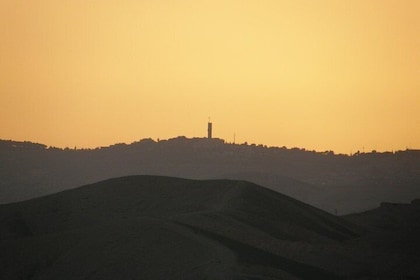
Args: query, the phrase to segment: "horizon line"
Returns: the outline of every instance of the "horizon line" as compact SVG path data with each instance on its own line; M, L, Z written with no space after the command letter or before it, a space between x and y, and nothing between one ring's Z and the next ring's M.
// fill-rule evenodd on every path
M297 149L301 151L309 152L324 153L331 153L335 155L343 155L352 156L357 154L388 153L392 153L408 151L420 151L420 149L408 147L408 145L405 149L385 150L381 151L374 149L370 151L365 151L363 146L362 151L358 150L354 152L347 153L337 152L331 149L324 150L308 149L307 148L294 146L295 147L279 146L270 146L265 144L259 143L248 143L248 141L240 142L242 143L229 142L222 138L218 138L216 137L212 138L204 137L189 137L182 135L165 139L158 138L154 139L152 137L142 138L138 140L134 141L130 143L124 142L116 142L112 144L92 147L77 147L77 144L72 148L68 146L65 147L45 144L40 142L28 140L22 140L4 139L0 138L0 141L8 142L25 143L40 145L44 146L45 149L76 150L93 150L106 148L110 148L117 145L131 145L140 142L144 140L150 140L156 143L173 140L181 138L189 140L193 140L214 141L222 140L223 144L230 145L236 145L240 146L242 145L259 147L268 148L266 149L273 148L292 150Z

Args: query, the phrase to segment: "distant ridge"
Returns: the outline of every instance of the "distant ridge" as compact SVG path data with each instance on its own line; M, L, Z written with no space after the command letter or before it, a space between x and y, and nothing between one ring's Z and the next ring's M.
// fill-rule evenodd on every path
M408 148L400 150L379 152L375 150L368 152L364 152L357 151L351 154L341 153L337 153L332 150L320 151L310 150L303 147L296 147L288 148L284 146L270 146L262 144L248 143L249 142L237 143L227 142L221 138L196 137L190 138L183 136L178 136L167 139L158 139L157 141L151 138L145 138L129 143L124 143L124 142L90 148L78 148L77 146L71 147L61 147L51 146L41 143L29 141L19 141L8 139L0 139L0 147L8 147L28 149L44 149L67 150L85 151L90 150L107 149L115 147L128 146L147 142L150 143L161 143L179 141L187 141L196 142L198 141L210 143L220 143L228 145L260 147L271 149L285 149L297 151L307 151L307 152L332 155L339 155L356 156L366 154L384 154L405 152L420 153L420 149Z
M392 153L358 153L353 156L336 155L330 151L322 152L307 151L303 149L267 147L262 145L230 144L220 139L194 138L179 137L174 139L157 141L146 139L127 145L121 144L90 150L49 148L44 145L26 142L0 141L0 204L28 199L95 182L109 178L142 174L148 174L196 179L235 179L251 181L332 213L340 215L368 210L378 206L383 201L405 203L420 196L420 169L420 151L409 150Z

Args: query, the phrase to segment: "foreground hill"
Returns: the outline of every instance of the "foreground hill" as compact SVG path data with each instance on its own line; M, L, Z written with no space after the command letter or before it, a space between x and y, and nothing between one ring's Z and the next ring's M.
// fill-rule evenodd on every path
M366 251L365 236L375 234L364 225L358 225L257 185L243 181L221 180L202 181L150 176L133 176L113 179L32 200L0 206L0 279L339 279L343 278L366 279L384 276L404 277L405 265L390 272L380 266ZM391 262L395 261L391 252L382 259Z
M362 213L345 216L344 219L350 222L361 226L369 230L359 238L348 243L365 249L365 254L376 260L372 263L371 272L382 274L384 279L420 279L420 200L416 199L409 204L385 203L381 203L380 207ZM388 273L383 274L384 270Z
M383 201L406 203L420 196L420 151L410 150L391 153L356 153L352 156L336 155L332 152L317 152L294 148L290 149L243 144L229 144L220 139L211 139L178 137L173 139L157 141L146 139L128 145L121 144L90 150L48 148L44 145L26 142L0 141L0 204L25 200L49 194L114 177L142 174L149 174L196 179L230 179L250 181L287 195L326 211L340 215L368 210L376 207Z

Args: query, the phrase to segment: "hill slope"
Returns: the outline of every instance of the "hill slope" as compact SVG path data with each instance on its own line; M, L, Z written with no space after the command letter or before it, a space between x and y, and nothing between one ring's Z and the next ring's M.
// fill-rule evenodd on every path
M337 279L379 275L370 270L373 262L365 252L364 244L360 242L367 233L362 227L280 194L248 182L225 180L201 181L151 176L133 176L113 179L32 200L0 206L0 279Z

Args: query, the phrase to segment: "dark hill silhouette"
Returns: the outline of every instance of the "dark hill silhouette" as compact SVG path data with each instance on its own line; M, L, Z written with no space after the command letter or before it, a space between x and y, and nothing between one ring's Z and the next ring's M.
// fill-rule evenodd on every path
M353 241L359 247L361 243L366 249L366 254L376 261L372 263L370 270L374 273L383 275L381 279L420 279L420 199L415 199L410 204L390 203L381 203L380 207L362 213L349 215L344 217L347 221L362 226L368 230L366 234Z
M404 203L420 196L420 151L409 150L392 153L357 153L353 156L337 155L330 151L324 152L317 152L294 148L290 149L243 144L229 144L220 139L192 138L180 137L156 142L147 138L129 145L121 144L90 150L60 149L28 142L0 141L0 203L20 201L53 193L110 178L131 175L146 174L180 177L195 179L237 179L251 181L295 198L332 213L343 214L362 211L376 207L383 201L387 201Z
M282 195L246 182L221 180L209 181L195 181L160 177L143 176L119 178L25 202L0 206L2 230L1 236L3 252L14 252L16 256L3 255L2 264L6 264L14 257L13 262L19 265L10 271L8 265L4 267L9 279L20 273L40 279L86 277L93 269L96 276L103 279L120 278L118 270L139 276L148 275L153 279L178 275L180 280L191 274L191 280L208 271L213 279L220 279L265 273L274 277L314 275L327 279L336 279L334 272L327 272L324 267L329 264L303 261L307 256L289 256L282 248L290 242L318 243L335 244L339 240L345 240L358 235L358 230L335 217ZM141 260L122 264L120 260L125 255ZM147 255L157 253L153 263L147 263ZM246 267L238 260L236 253L245 259ZM117 269L103 267L110 261ZM160 266L160 258L166 266L167 271ZM269 269L259 266L268 264ZM162 243L169 247L160 248ZM37 257L31 256L35 250Z
M382 256L380 245L387 248L388 240L383 232L371 230L357 219L337 217L281 194L245 181L219 180L202 181L152 176L131 176L108 180L39 198L0 206L0 279L345 279L385 279L384 276L402 279L407 271L416 276L412 261L401 265L400 254L393 254L391 250ZM380 235L382 239L378 239L378 251L373 251L365 241L373 239L375 235ZM387 271L386 261L393 269ZM381 257L376 259L372 255Z

